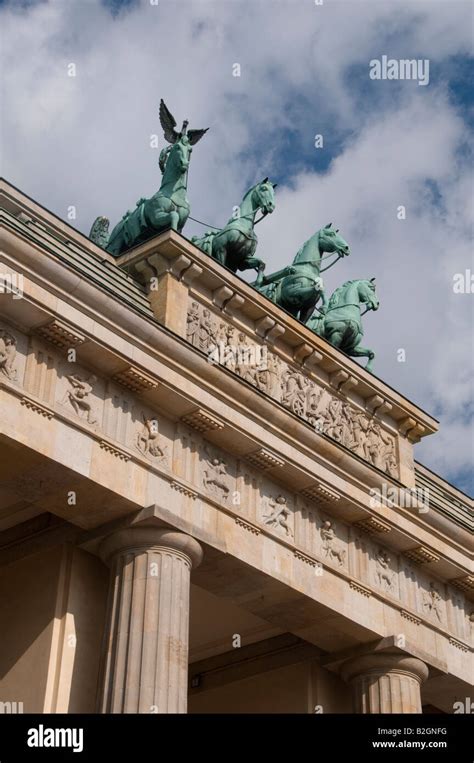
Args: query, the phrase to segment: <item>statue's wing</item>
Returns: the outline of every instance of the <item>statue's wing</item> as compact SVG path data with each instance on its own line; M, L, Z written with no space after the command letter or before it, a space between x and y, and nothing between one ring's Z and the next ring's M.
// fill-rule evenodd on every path
M204 129L188 130L187 134L189 141L191 145L195 145L203 136L208 130L209 128Z
M170 143L175 143L178 137L178 132L174 129L176 126L176 121L166 106L163 100L160 100L159 115L160 121L164 134L165 139Z

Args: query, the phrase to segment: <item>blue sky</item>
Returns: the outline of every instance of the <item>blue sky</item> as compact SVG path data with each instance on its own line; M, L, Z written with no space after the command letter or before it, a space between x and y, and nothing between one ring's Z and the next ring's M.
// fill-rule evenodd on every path
M105 213L114 224L139 197L153 194L159 185L158 150L150 148L150 134L161 134L158 119L158 100L163 97L178 121L189 117L191 127L211 127L193 153L189 190L193 216L216 226L224 224L248 187L266 175L278 183L276 212L258 227L260 253L271 271L289 263L302 243L321 226L333 220L352 247L352 255L327 273L326 284L330 292L347 278L377 276L381 310L365 319L366 343L376 350L375 374L441 420L440 432L416 446L415 457L466 492L473 490L473 293L453 294L453 275L474 268L472 260L472 142L473 104L469 87L473 74L471 33L473 5L463 0L324 0L322 7L309 0L161 0L153 7L149 0L57 0L16 3L0 1L5 53L3 142L5 177L64 219L69 205L77 206L75 226L87 233L95 216ZM369 63L382 57L430 60L428 86L412 81L370 80ZM192 222L183 231L188 237L202 230ZM324 149L315 148L314 135L323 134ZM67 64L76 63L77 76L67 77ZM399 205L406 207L406 220L396 218ZM231 76L234 63L241 65L241 77ZM400 347L406 351L406 362L398 362Z

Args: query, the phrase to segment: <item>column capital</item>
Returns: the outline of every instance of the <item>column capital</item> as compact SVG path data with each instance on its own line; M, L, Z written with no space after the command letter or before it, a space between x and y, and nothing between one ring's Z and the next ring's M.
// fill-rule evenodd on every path
M389 650L368 653L347 660L340 668L341 676L352 686L355 713L420 713L422 708L421 699L421 684L428 676L428 666L421 660L404 653Z
M347 683L360 676L372 674L374 677L391 673L396 673L406 675L414 678L418 680L421 685L428 677L429 671L427 666L422 660L400 652L374 652L350 659L340 667L340 673L342 677Z
M122 553L133 553L137 554L152 550L157 552L171 550L176 554L181 555L187 558L191 567L197 567L202 560L203 554L201 545L191 536L179 531L163 527L151 526L136 526L118 530L102 540L98 550L99 556L108 566L116 556Z

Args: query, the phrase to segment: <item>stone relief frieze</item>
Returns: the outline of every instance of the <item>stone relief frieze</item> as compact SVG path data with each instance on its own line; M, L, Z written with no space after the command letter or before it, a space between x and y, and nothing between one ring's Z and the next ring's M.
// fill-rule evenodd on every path
M319 431L394 478L398 477L396 439L385 430L377 420L308 378L304 373L289 365L275 354L227 322L223 321L199 302L192 299L187 318L187 338L190 343L208 355L210 362L219 363L279 402Z
M142 420L142 424L140 428L136 433L135 440L135 445L137 449L141 454L150 458L157 462L168 466L169 458L168 446L164 443L159 431L159 427L158 418L150 416L142 411L141 416Z
M236 467L235 458L221 448L211 443L200 434L181 422L175 428L173 450L173 470L176 474L194 485L196 489L208 494L215 500L229 506L232 498L232 505L238 507L244 494L247 504L252 493L251 486L243 475L239 473L238 480L239 488L236 492Z
M448 626L459 638L466 638L469 613L464 597L454 590L447 595L441 583L425 578L421 570L390 551L377 546L366 548L366 537L356 536L348 544L349 530L341 520L320 514L311 504L298 505L302 499L284 491L267 477L262 489L262 475L242 461L236 462L231 455L210 444L195 431L157 416L133 396L98 378L76 363L67 363L37 339L30 339L11 329L0 325L0 376L19 383L24 376L24 389L46 401L61 406L72 415L94 427L102 427L104 434L146 457L153 463L169 468L202 491L271 533L301 548L330 566L347 570L360 580L389 595L398 595L403 606L441 627ZM397 467L395 441L377 421L312 380L226 322L220 321L208 310L201 325L204 308L199 306L188 322L194 345L207 352L219 341L239 350L224 356L226 366L311 424L389 474L396 474ZM258 348L250 358L260 362L252 364L246 360L249 346ZM241 502L234 504L234 486Z
M68 362L54 353L47 352L38 347L35 352L29 374L31 382L38 389L37 394L47 400L50 394L48 390L53 389L52 397L54 405L62 408L64 413L85 423L97 430L103 429L104 421L104 405L106 397L106 382L87 369L75 362Z
M214 321L212 320L210 311L206 309L201 309L202 306L196 302L192 302L187 318L187 338L193 346L202 351L207 353L211 345L218 341L215 329Z
M0 376L6 377L9 381L16 382L18 379L17 356L17 342L15 336L11 333L3 329L0 329Z
M346 557L347 551L343 544L337 536L334 524L334 522L326 518L325 517L319 530L321 539L321 545L324 558L340 567L346 566Z
M433 620L439 623L443 623L445 619L444 604L440 589L440 588L434 581L430 581L428 588L422 591L422 603L423 613Z
M391 593L394 593L395 583L395 574L391 567L391 558L386 549L379 548L376 553L375 562L376 560L376 580L378 585L381 589Z
M294 534L292 526L293 520L293 515L287 497L280 493L272 495L266 495L262 503L261 519L262 523L283 536L289 538L293 538Z
M214 449L212 450L208 447L204 446L202 453L204 458L201 475L202 477L202 484L206 491L216 498L227 501L230 491L230 481L227 469L227 464L221 454Z
M284 374L281 379L281 402L294 413L301 418L308 418L308 413L309 403L311 396L317 395L319 391L315 384L302 374L287 367Z
M93 398L91 394L97 379L96 375L91 375L87 377L74 373L66 376L68 382L70 386L67 390L62 400L63 405L69 404L77 416L86 420L88 424L95 425L98 423L96 416L93 410Z

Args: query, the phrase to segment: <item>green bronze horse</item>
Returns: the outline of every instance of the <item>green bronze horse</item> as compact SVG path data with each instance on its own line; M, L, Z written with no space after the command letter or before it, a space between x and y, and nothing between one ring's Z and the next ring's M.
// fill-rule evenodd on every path
M330 299L326 309L320 311L321 315L311 317L307 323L308 327L318 335L326 339L333 345L352 357L367 357L366 370L371 371L375 354L373 350L362 347L359 343L363 335L361 305L367 305L365 312L379 309L379 300L375 293L375 279L369 280L349 280L335 290Z
M189 202L186 194L188 170L192 148L188 136L183 134L171 147L163 150L160 157L160 166L163 172L162 182L159 190L149 199L140 199L133 211L128 211L114 228L108 240L107 249L113 255L117 256L122 252L169 228L181 232L188 218L190 210Z
M159 190L150 199L142 198L137 201L136 208L125 213L122 219L114 228L109 236L109 219L101 216L94 221L89 236L92 241L116 256L128 249L167 229L171 229L181 232L189 216L190 206L186 195L189 163L193 146L204 136L208 128L188 130L188 120L184 120L180 132L176 128L177 122L161 99L159 110L159 116L165 139L170 145L160 151L159 164L163 177Z
M215 232L207 231L203 237L192 237L193 243L222 264L234 272L250 269L256 269L258 273L262 273L265 267L265 262L254 256L258 241L254 229L254 225L275 209L274 185L266 177L263 181L253 186L248 190L239 206L224 228ZM258 210L262 210L262 216L259 220L255 220Z
M326 302L323 281L319 274L332 266L338 259L350 253L348 243L332 227L331 223L315 233L298 251L291 266L268 276L262 276L253 284L258 290L292 315L304 323L310 318L320 297L324 306ZM321 268L324 253L337 255L336 259L328 266Z

